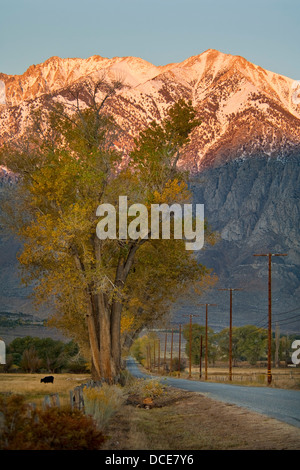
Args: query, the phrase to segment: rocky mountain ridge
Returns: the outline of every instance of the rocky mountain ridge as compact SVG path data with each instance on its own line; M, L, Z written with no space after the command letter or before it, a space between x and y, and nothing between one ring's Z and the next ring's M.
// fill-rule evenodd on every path
M108 80L118 79L123 81L125 87L118 92L115 98L107 102L107 111L113 114L124 131L124 135L118 145L126 154L132 148L134 136L153 119L158 120L163 118L168 107L176 100L180 98L191 100L202 122L192 135L191 142L179 164L193 172L231 160L233 155L240 158L258 153L276 157L289 155L294 149L300 147L300 106L295 97L295 80L265 70L241 57L223 53L213 50L208 50L199 55L191 57L184 61L163 66L156 66L139 58L130 57L109 59L94 55L88 59L62 59L54 56L41 64L31 66L23 75L13 76L0 74L0 80L5 83L6 105L0 105L0 142L24 132L30 106L46 106L50 95L53 100L71 104L74 99L68 91L88 78L95 80L104 77Z

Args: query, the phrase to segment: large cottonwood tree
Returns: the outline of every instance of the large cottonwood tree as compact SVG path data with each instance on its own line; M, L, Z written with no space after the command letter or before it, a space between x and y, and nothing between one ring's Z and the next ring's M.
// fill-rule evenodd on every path
M13 189L4 205L8 224L24 242L19 260L24 270L24 282L34 282L36 301L54 301L55 312L52 321L83 346L87 344L91 356L93 377L111 382L117 380L120 373L122 344L129 345L141 328L163 318L171 302L194 283L201 281L208 275L207 269L197 263L192 253L187 251L182 240L109 239L101 240L96 236L96 210L100 203L109 203L118 209L119 195L127 195L129 204L142 203L148 207L153 202L180 203L187 202L191 196L187 188L186 175L177 169L177 163L192 131L199 123L191 104L181 101L173 105L161 123L154 122L139 135L128 166L122 164L122 156L116 145L122 132L112 117L106 113L106 103L115 98L121 84L102 80L96 83L88 82L73 91L73 109L53 104L46 110L34 111L32 125L23 137L4 146L1 152L1 161L20 177L18 183Z

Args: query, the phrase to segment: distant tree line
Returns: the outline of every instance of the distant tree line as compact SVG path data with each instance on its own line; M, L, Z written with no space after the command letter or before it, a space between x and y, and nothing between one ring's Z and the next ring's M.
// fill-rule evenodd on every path
M19 326L37 324L44 324L43 320L40 320L33 317L33 315L25 314L21 313L3 312L1 310L0 315L0 327L7 328L13 328Z
M80 353L78 345L72 340L66 343L62 341L49 338L42 338L28 336L14 339L6 348L6 364L2 366L2 371L7 372L16 370L28 373L49 372L53 373L66 372L71 372L78 373L87 371L87 366L86 361Z
M260 361L265 361L267 357L268 341L268 333L267 329L259 328L254 325L247 325L245 326L232 328L232 355L233 365L236 365L240 362L246 362L254 366ZM216 334L212 328L208 327L207 332L207 338L208 348L207 355L209 364L213 365L217 362L228 361L229 357L229 328L225 328ZM274 332L272 342L272 355L274 363L284 362L286 364L290 362L292 350L292 342L296 339L296 335L287 336L283 335L276 337ZM200 354L202 351L202 361L205 356L206 342L206 327L198 324L193 324L191 334L191 354L192 364L198 365L200 361ZM136 340L131 349L132 355L141 363L146 363L147 357L147 349L150 344L153 356L154 346L156 342L156 361L158 358L158 336L155 332L151 332ZM182 327L182 335L185 341L185 345L182 349L182 355L189 357L190 347L190 328L188 323ZM176 368L174 364L178 359L178 344L173 349L174 371ZM165 345L163 339L161 339L160 352L161 362L163 358ZM170 353L171 330L169 330L168 337L167 349ZM178 330L174 328L174 341L178 342ZM202 338L202 350L201 347L201 336Z
M251 365L256 365L257 362L266 360L267 356L268 342L268 330L252 325L232 328L232 355L233 365L237 365L238 362L247 362ZM229 357L229 328L225 328L216 334L211 328L208 328L208 361L213 364L217 361L227 361ZM287 336L281 334L277 339L274 332L272 342L272 355L275 366L275 361L288 363L290 361L292 349L291 345L296 335ZM205 336L205 326L194 324L192 327L192 345L191 349L192 363L199 364L200 359L200 355L201 335L202 337L202 358L205 354L206 343ZM190 334L189 325L185 325L183 329L183 336L186 341L185 352L187 356L189 355L190 343Z

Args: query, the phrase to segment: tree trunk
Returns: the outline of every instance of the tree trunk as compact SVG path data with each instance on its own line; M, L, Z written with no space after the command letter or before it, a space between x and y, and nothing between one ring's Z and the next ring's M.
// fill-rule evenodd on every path
M100 351L98 339L97 331L94 314L91 302L89 300L88 305L88 311L86 317L88 329L89 340L91 352L93 368L93 375L95 375L94 379L99 380L102 374L101 372L100 359Z
M121 292L124 286L133 263L135 254L141 243L141 241L131 246L126 259L120 256L115 279L115 286L117 290L111 308L111 319L110 328L112 361L114 365L115 375L115 379L119 378L121 366L121 317L123 305L121 296L123 296Z
M121 320L122 304L119 302L115 302L112 309L111 316L111 331L112 352L112 356L115 366L117 375L119 375L120 370L121 366Z
M111 304L106 300L106 294L102 292L95 295L96 302L89 301L90 309L87 315L88 330L93 364L92 373L94 380L104 380L109 383L113 383L119 380L121 365L121 316L123 304L121 296L121 291L124 286L135 256L136 251L141 243L136 243L130 248L126 258L120 256L114 283L116 290L114 298ZM101 248L99 240L95 240L95 251L96 259L100 264L101 256Z
M115 365L113 361L112 351L111 324L111 317L110 310L105 304L104 299L102 294L98 295L99 308L100 346L100 361L101 365L102 377L106 382L111 383L115 381L115 377L117 372Z

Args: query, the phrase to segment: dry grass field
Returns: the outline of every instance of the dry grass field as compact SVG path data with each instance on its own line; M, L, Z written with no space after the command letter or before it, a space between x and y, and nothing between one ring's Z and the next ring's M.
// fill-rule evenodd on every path
M38 407L41 406L46 395L55 394L59 394L59 397L61 406L68 405L70 402L69 394L71 390L82 383L86 382L91 378L86 374L50 374L54 376L54 383L41 383L40 380L46 375L40 374L18 374L0 373L0 393L7 393L20 394L25 396L27 402L31 403L35 403Z

